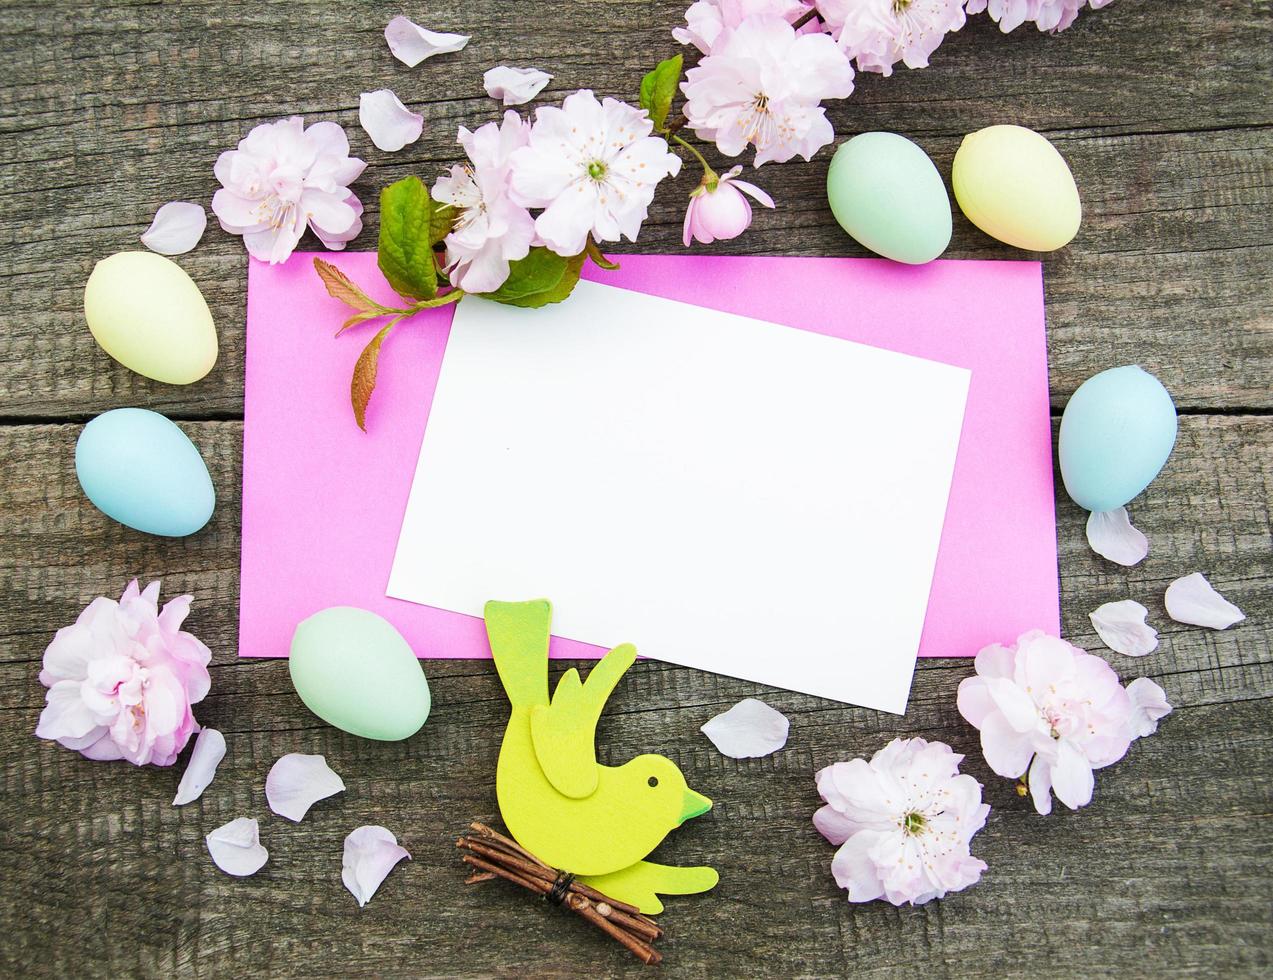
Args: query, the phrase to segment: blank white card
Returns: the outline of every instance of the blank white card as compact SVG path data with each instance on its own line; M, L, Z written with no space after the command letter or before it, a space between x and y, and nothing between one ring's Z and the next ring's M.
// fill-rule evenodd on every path
M480 617L486 600L548 597L554 605L554 634L605 647L631 641L644 656L891 712L905 711L955 462L970 375L966 369L586 281L562 304L529 311L470 298L457 307L386 591L391 596Z

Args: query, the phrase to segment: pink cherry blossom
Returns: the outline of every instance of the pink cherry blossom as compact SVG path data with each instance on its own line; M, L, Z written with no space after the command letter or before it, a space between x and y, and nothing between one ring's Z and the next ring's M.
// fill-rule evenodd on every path
M635 242L658 182L679 172L681 160L662 138L650 135L654 126L645 111L609 97L599 101L591 90L580 90L567 97L561 106L538 107L527 145L514 151L511 157L511 198L524 207L545 208L535 221L536 234L553 251L566 257L583 252L589 235L598 241L616 241L623 237Z
M157 605L160 583L154 582L141 592L135 579L118 601L98 596L79 616L74 624L59 630L45 652L39 681L50 690L35 733L40 738L51 739L94 760L124 759L136 765L171 766L198 727L190 707L204 698L210 687L210 650L190 633L179 630L190 609L191 595L171 599L160 611Z
M968 15L987 11L1003 33L1008 33L1027 22L1033 22L1040 31L1056 32L1069 28L1085 5L1096 11L1108 5L1113 0L967 0L965 7Z
M340 250L362 230L362 205L348 187L365 169L365 161L349 156L349 144L342 127L332 122L318 122L306 128L301 117L294 117L257 126L234 149L220 154L213 172L223 186L213 196L212 208L225 232L242 236L251 256L274 265L289 258L308 225L328 249Z
M1106 661L1038 630L1023 634L1012 648L994 644L982 650L975 659L976 676L962 680L958 692L958 708L965 719L979 730L984 759L997 774L1010 778L1020 778L1028 771L1028 789L1039 814L1051 813L1051 793L1072 810L1089 804L1093 796L1094 771L1121 760L1135 736L1133 702Z
M514 110L505 112L502 123L487 123L473 132L460 126L458 141L464 148L471 162L465 166L452 166L450 174L439 178L432 193L436 199L460 209L453 228L447 236L445 261L453 284L469 292L480 293L495 291L508 278L510 262L527 256L535 235L534 220L527 209L510 198L510 159L513 151L528 144L530 128Z
M743 167L737 165L715 179L706 178L690 196L683 227L683 244L688 247L694 239L704 244L735 238L750 226L752 218L752 208L744 195L748 195L766 207L771 208L775 206L773 199L764 191L749 182L736 179Z
M867 902L881 897L895 905L920 904L977 883L987 865L970 854L970 839L984 826L990 807L982 802L981 786L974 778L957 771L963 757L943 743L914 738L894 740L867 761L860 759L830 765L817 774L818 791L826 803L813 817L816 828L839 849L832 863L832 872L851 902Z
M910 69L927 67L929 58L948 33L959 30L965 23L963 0L820 0L819 9L833 36L847 55L855 60L858 69L890 75L894 64L901 61Z
M678 42L695 46L704 54L712 54L712 47L723 30L737 28L747 17L758 16L777 17L791 24L812 9L812 4L795 0L696 0L685 12L686 27L673 28L672 35ZM815 19L805 26L806 30L814 32L820 29Z
M684 109L689 125L701 139L712 141L726 156L737 156L750 144L756 148L755 167L771 160L781 162L800 154L806 160L835 137L820 101L847 97L853 90L853 68L831 38L822 33L797 35L793 27L778 17L750 17L735 28L722 30L709 55L688 72L681 87L687 99Z

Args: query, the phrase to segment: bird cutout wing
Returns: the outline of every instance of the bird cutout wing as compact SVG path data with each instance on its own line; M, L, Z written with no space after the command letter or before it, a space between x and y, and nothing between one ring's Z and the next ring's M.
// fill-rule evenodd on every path
M636 648L630 644L623 644L611 650L590 671L586 680L581 682L577 669L571 669L561 677L550 704L534 706L531 715L531 733L536 757L546 777L557 791L570 798L579 799L588 797L596 790L600 776L595 753L595 733L601 711L621 677L636 659Z
M645 861L639 861L629 867L605 875L595 876L580 876L579 880L614 900L635 906L644 914L654 915L662 912L664 907L658 895L681 895L696 894L710 890L719 882L719 876L715 869L706 866L688 867L668 866Z

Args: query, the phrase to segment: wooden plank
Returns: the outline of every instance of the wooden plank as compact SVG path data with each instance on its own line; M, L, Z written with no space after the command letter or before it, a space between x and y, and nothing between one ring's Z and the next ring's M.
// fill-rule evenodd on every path
M501 60L540 64L557 74L542 103L584 84L628 96L652 58L675 49L667 32L680 19L681 2L520 3L515 19L490 0L465 5L463 17L436 5L414 13L437 26L463 26L475 36L466 52L409 70L392 60L379 37L381 17L353 7L219 2L152 6L111 4L95 10L90 31L68 7L45 16L37 7L15 8L0 37L10 69L0 81L0 127L13 151L0 162L0 189L11 216L0 228L0 303L14 312L0 340L0 419L74 420L120 405L142 405L192 419L241 417L246 256L239 241L213 225L196 251L180 259L204 290L221 330L222 358L209 378L185 389L156 384L131 374L96 348L83 323L81 289L96 259L136 243L157 206L171 199L211 200L213 160L255 124L292 112L340 121L372 164L355 187L370 209L360 248L374 245L378 188L409 172L430 178L455 159L454 128L494 118L499 110L480 90L480 70ZM1071 162L1084 197L1087 218L1078 242L1046 263L1054 405L1097 369L1134 360L1159 373L1183 407L1232 410L1273 408L1267 293L1273 249L1273 118L1265 86L1273 66L1273 21L1259 3L1122 0L1054 39L1025 29L1003 38L983 16L941 47L932 70L863 77L854 98L831 109L839 133L884 127L916 136L946 174L962 133L996 122L1017 121L1048 131ZM755 176L781 203L740 240L711 246L714 252L865 255L833 222L822 190L828 151L812 161L764 167ZM357 94L387 84L427 115L422 142L396 155L377 152L356 125ZM683 200L693 178L663 187L638 244L623 251L678 251ZM958 214L950 258L1013 258L1025 254L991 242ZM327 342L327 326L315 325L315 343Z
M981 761L974 732L956 715L953 693L970 668L966 660L922 663L908 714L900 718L668 665L641 663L619 688L599 732L603 761L618 762L644 751L664 752L717 804L713 813L675 833L659 854L670 861L714 863L724 878L716 893L669 903L664 971L670 976L981 975L1261 975L1271 962L1267 816L1273 736L1268 707L1273 691L1273 559L1269 547L1273 420L1263 417L1184 418L1180 441L1167 469L1131 510L1154 549L1137 569L1117 569L1086 550L1079 508L1058 502L1065 631L1077 644L1101 650L1085 614L1101 602L1132 596L1143 602L1163 634L1162 649L1139 661L1106 652L1122 676L1155 676L1177 708L1156 736L1134 745L1127 759L1100 773L1092 807L1041 818ZM635 965L584 927L498 883L467 888L450 838L472 817L494 817L493 768L507 705L488 663L428 663L436 706L423 732L404 743L368 743L323 726L299 704L282 663L235 660L241 423L184 424L209 461L221 500L211 526L192 538L169 542L131 532L98 515L79 493L71 461L78 425L0 427L9 491L0 506L0 826L3 830L0 972L69 975L640 975ZM226 733L230 752L205 797L181 810L168 805L180 771L92 763L30 737L43 697L36 664L53 626L69 621L99 589L133 575L164 578L166 595L189 590L197 597L189 625L214 648L214 686L198 717ZM967 756L995 811L974 849L991 867L976 889L918 909L847 904L828 873L833 850L811 828L817 767L872 751L899 734L944 739ZM762 696L792 718L792 740L783 752L761 760L725 760L696 730L707 718L749 694ZM274 759L288 751L323 752L349 787L295 826L267 813L262 782ZM393 828L412 855L362 911L339 883L341 839L362 822ZM1172 577L1200 569L1250 617L1227 632L1174 625L1163 613L1161 594ZM259 816L271 860L256 878L232 881L210 865L201 837L241 814Z

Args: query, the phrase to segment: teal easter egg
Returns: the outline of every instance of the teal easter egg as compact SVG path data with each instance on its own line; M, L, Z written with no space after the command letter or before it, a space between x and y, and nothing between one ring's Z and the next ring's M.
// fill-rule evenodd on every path
M918 145L899 135L886 132L869 132L853 137L838 148L828 169L827 190L831 210L843 229L866 248L890 259L911 264L924 264L940 256L949 244L952 231L952 211L943 181L931 159Z
M75 448L75 471L85 495L103 513L122 524L150 534L173 537L187 536L201 529L211 517L215 502L215 493L209 472L197 448L177 425L159 413L137 408L113 409L91 420L82 430Z
M1093 512L1110 511L1126 504L1144 490L1163 467L1173 448L1177 432L1177 415L1170 395L1157 378L1135 365L1109 369L1090 378L1077 389L1065 407L1060 428L1059 443L1060 468L1067 493L1082 507Z
M430 713L431 699L428 681L409 644L392 624L376 614L358 607L330 607L305 619L296 627L291 644L289 666L292 682L303 703L322 720L346 732L369 739L391 741L405 739L420 729Z

